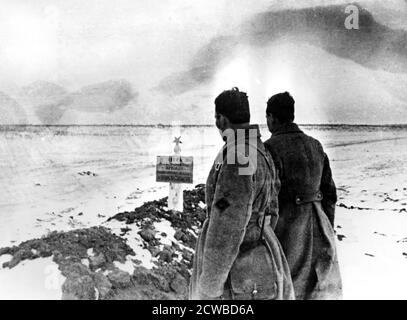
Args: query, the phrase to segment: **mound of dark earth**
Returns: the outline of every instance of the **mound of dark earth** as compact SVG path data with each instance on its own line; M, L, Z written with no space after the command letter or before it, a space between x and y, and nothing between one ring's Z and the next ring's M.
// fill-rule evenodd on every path
M204 185L199 185L191 191L184 191L184 211L180 213L167 211L167 198L148 202L132 211L120 213L108 219L106 224L113 220L117 220L123 223L120 235L116 235L108 227L100 226L64 232L53 232L39 239L28 240L16 246L0 248L0 255L7 254L13 256L11 260L3 264L3 268L13 268L22 261L52 256L54 262L58 264L59 269L66 279L62 286L62 299L186 299L188 286L192 265L193 254L197 236L196 232L205 218L204 201ZM131 228L133 224L137 225L142 242L143 248L149 250L154 260L154 267L150 269L143 267L136 254L124 237ZM177 240L170 245L161 243L154 229L154 222L164 221L168 220L175 231L174 238ZM116 263L125 263L130 260L134 266L134 272L131 274L117 267Z

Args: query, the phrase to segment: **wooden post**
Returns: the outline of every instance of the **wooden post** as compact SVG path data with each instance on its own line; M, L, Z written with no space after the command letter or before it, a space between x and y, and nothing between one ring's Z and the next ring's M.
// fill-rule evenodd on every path
M172 210L182 212L183 210L183 184L170 182L169 185L168 207L169 210ZM181 137L175 137L174 144L175 142L174 153L174 159L182 157L181 156L181 151L180 144L182 143L180 140Z

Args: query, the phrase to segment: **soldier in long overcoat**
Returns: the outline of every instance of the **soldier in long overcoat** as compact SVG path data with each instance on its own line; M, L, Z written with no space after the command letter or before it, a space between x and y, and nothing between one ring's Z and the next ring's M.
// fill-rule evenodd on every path
M270 204L277 204L277 196L274 185L278 183L274 166L260 139L258 125L249 125L250 114L247 95L235 88L219 95L215 101L216 111L216 124L226 142L216 158L208 177L206 187L207 218L204 222L197 241L189 290L189 299L294 299L294 293L288 265L281 247L270 225L270 216L265 216L266 210L277 216L277 206L268 209Z
M268 100L266 113L268 126L272 134L271 138L265 142L265 146L271 154L281 182L281 188L279 194L279 218L275 232L283 248L289 265L294 287L296 299L340 299L342 295L342 283L339 269L334 229L335 207L337 197L335 184L333 180L328 157L324 151L320 142L304 133L294 122L294 99L286 92L275 95Z

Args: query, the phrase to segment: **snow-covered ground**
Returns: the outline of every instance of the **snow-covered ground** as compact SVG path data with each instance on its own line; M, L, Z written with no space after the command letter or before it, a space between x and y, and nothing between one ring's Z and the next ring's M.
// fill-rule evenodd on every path
M204 183L212 161L222 143L216 128L184 128L179 130L164 128L99 127L62 127L58 128L36 128L12 132L0 131L0 183L2 190L0 197L0 247L12 245L28 239L41 236L52 230L68 230L101 224L109 217L119 212L132 209L145 201L161 198L168 193L168 185L155 182L155 160L157 155L171 154L173 148L172 141L174 136L182 135L182 154L194 156L194 184ZM331 164L339 195L336 223L339 256L344 286L344 297L348 299L407 299L407 189L407 129L360 127L304 127L305 131L321 140L331 160ZM24 262L12 269L0 269L0 298L15 297L20 287L23 297L34 297L39 299L60 298L60 291L51 289L44 292L44 282L49 281L45 272L53 267L53 262L47 258ZM137 252L137 259L148 268L154 260L149 251L141 248L137 227L133 225L131 231L126 234L129 244ZM154 225L159 232L167 234L159 240L164 244L173 240L174 235L166 220ZM120 227L113 219L107 226L116 233L120 233ZM132 265L130 260L118 268L131 271ZM7 289L11 279L19 278L12 290ZM263 138L268 137L267 129L262 128ZM60 279L58 272L53 272L53 279ZM7 261L8 257L3 255L0 262Z
M347 144L340 141L333 141L327 144L326 150L331 158L331 164L339 195L336 223L336 231L342 240L337 242L344 287L344 297L348 299L407 299L407 141L406 131L392 132L377 132L373 132L361 134L354 132L354 138Z
M155 171L156 155L173 154L173 136L182 136L182 154L194 156L194 183L204 183L213 157L222 143L217 132L213 136L213 128L184 128L186 129L127 127L32 127L27 130L20 129L14 132L0 131L0 184L2 191L0 195L0 247L18 243L54 230L66 230L98 224L119 212L132 209L147 201L160 198L168 194L168 184L155 182ZM192 188L194 184L184 186Z
M20 263L12 269L3 269L1 265L12 257L10 256L3 255L0 260L0 300L12 300L16 299L21 300L60 300L62 296L62 291L61 287L65 280L65 278L58 269L58 265L54 262L51 257L47 258L40 258L33 260L27 260Z

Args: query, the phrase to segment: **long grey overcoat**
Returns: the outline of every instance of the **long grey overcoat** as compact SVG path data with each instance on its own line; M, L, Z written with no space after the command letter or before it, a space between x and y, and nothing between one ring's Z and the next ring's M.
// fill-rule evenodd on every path
M257 125L246 127L243 139L236 138L235 143L230 143L229 139L218 155L207 179L206 190L207 217L198 238L193 264L193 270L190 283L189 294L190 299L294 299L293 287L288 266L281 247L270 225L270 217L267 217L263 233L263 240L259 241L264 213L269 205L277 202L277 194L273 185L278 182L274 166L270 156L265 151ZM250 155L248 165L251 169L250 174L242 174L239 170L245 159L236 146L244 144ZM230 152L236 152L235 164L228 163L226 155ZM255 140L248 138L248 129L256 130ZM273 210L278 209L277 204Z
M289 123L273 133L270 139L265 142L265 147L271 154L281 182L281 189L279 193L279 218L275 232L283 248L289 265L294 287L296 299L342 299L342 285L338 262L334 229L335 204L337 200L336 189L332 176L328 158L319 141L303 133L295 123Z

